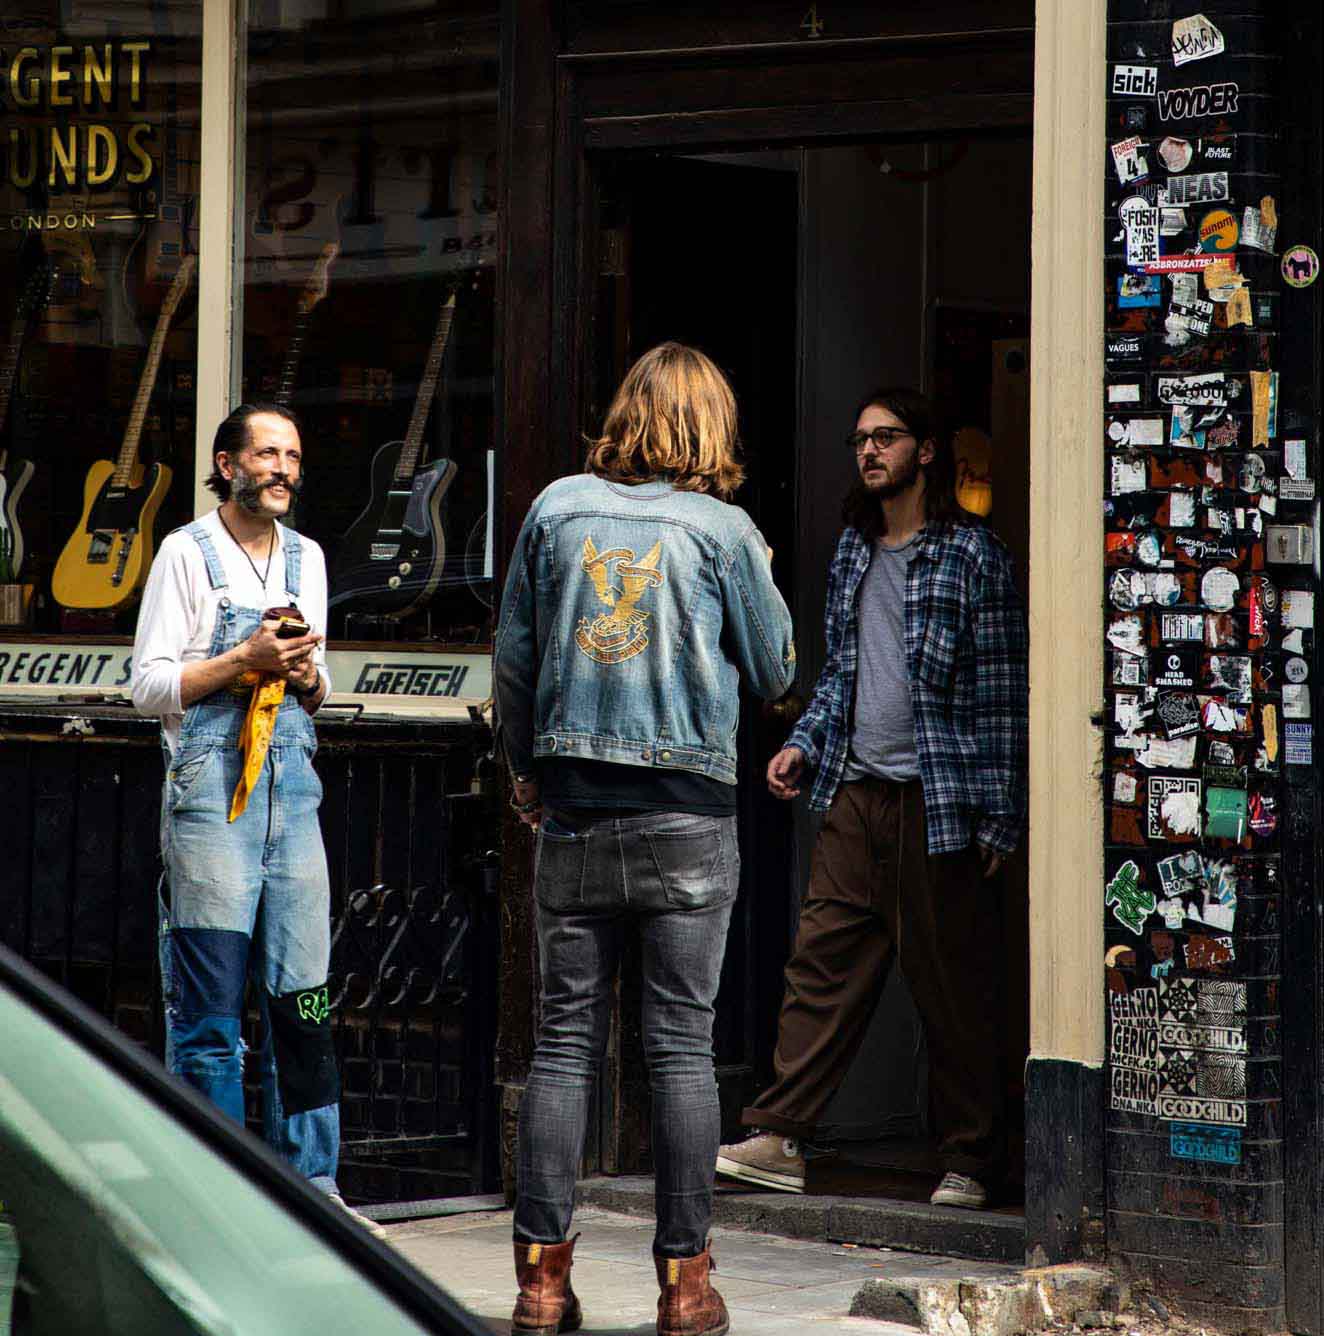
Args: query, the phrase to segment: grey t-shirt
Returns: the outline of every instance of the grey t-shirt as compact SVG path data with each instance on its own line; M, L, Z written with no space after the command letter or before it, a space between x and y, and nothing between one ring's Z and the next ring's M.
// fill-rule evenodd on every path
M916 750L904 627L906 569L920 548L918 535L900 547L890 549L879 542L874 543L870 565L862 580L858 600L859 647L853 718L848 756L843 778L849 781L871 776L897 782L914 781L920 776Z

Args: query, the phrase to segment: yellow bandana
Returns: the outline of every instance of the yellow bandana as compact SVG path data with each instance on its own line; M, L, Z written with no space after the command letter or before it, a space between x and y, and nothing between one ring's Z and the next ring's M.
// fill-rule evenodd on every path
M264 764L276 724L277 714L285 695L286 679L275 675L250 671L240 677L237 684L252 687L250 702L237 745L245 757L243 770L233 795L228 820L232 823L244 812L250 795Z

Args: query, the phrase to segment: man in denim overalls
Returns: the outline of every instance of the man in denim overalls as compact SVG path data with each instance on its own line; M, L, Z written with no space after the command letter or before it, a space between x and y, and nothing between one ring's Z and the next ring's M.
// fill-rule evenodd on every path
M214 469L206 484L223 499L218 509L166 537L148 578L134 646L133 697L139 712L160 717L167 760L161 827L166 892L160 907L160 955L166 1011L167 1067L242 1123L244 1118L242 1021L246 981L252 975L264 1024L260 1062L265 1140L338 1205L339 1083L329 1019L329 879L317 813L323 792L311 762L317 744L311 717L330 690L323 649L327 590L324 558L317 544L280 524L301 484L301 444L295 420L282 408L243 406L221 424L213 444ZM239 741L257 674L276 674L287 682L266 757L242 812L230 820L232 799L245 762ZM310 627L309 634L279 639L279 621L263 616L274 604L296 607Z

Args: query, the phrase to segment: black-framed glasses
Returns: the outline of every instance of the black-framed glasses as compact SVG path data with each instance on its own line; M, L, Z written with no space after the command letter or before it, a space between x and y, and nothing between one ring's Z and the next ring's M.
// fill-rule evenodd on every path
M857 455L861 454L870 442L879 449L884 449L896 441L913 435L908 429L895 427L879 426L868 432L858 430L847 436L846 442Z

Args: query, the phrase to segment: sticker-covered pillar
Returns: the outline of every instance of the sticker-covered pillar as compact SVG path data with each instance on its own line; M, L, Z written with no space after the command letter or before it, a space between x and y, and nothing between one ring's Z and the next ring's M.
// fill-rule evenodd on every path
M1286 7L1263 0L1205 0L1200 9L1154 0L1113 0L1109 7L1105 133L1094 149L1103 185L1104 400L1098 428L1104 449L1103 800L1105 847L1103 994L1107 1004L1106 1153L1108 1255L1200 1322L1275 1330L1286 1324L1282 920L1285 886L1313 895L1314 785L1311 703L1315 582L1313 554L1317 433L1307 375L1284 361L1285 295L1319 266L1297 235L1318 220L1285 210L1282 143Z
M1036 6L1031 354L1030 637L1030 903L1031 1051L1026 1070L1026 1256L1033 1262L1060 1262L1102 1250L1104 1032L1102 894L1102 824L1098 798L1098 714L1102 701L1102 654L1098 615L1101 570L1103 302L1101 292L1103 183L1097 170L1098 144L1104 136L1106 0L1041 0Z

